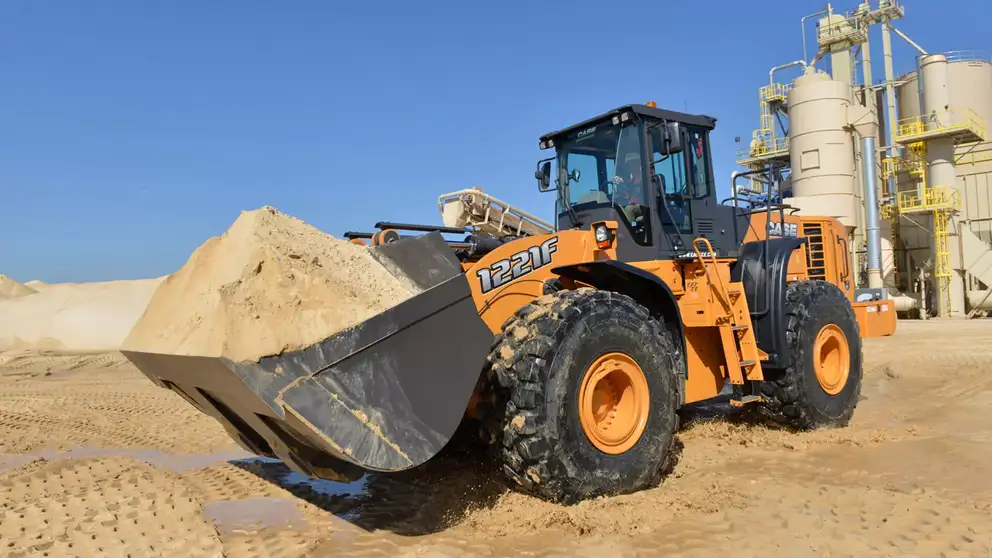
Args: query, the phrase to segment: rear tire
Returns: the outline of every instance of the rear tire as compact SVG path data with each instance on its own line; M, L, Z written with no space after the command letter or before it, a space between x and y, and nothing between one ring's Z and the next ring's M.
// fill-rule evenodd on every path
M512 487L554 502L571 503L590 497L632 492L654 485L673 453L674 434L677 428L677 365L681 356L664 326L631 298L614 292L582 289L545 295L519 310L498 335L490 359L490 369L506 402L501 434L503 472Z
M801 430L846 426L852 417L860 396L862 376L862 347L859 327L852 307L845 295L836 285L822 281L797 281L788 286L785 304L788 366L784 369L764 370L765 380L759 384L764 414L779 423Z

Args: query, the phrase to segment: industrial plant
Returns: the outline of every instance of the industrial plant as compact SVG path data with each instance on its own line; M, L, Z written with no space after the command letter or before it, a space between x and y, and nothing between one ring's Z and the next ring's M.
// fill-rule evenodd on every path
M802 29L802 58L770 68L767 84L759 88L759 127L753 131L749 144L738 152L737 163L749 171L766 171L735 182L735 195L757 207L773 203L801 213L835 216L846 227L848 238L826 238L812 230L800 233L810 239L810 269L815 269L817 259L830 259L839 243L850 243L852 279L860 299L892 299L900 317L977 317L992 309L992 211L989 191L992 157L987 128L992 112L992 60L976 51L931 52L896 27L908 13L903 3L892 0L865 1L849 12L838 11L831 5L798 21ZM915 50L915 70L895 76L892 42L905 41ZM777 82L775 76L792 67L800 67L802 74L790 83ZM872 66L880 53L885 79L873 79ZM869 31L880 30L881 48L869 42ZM817 39L807 46L807 36Z

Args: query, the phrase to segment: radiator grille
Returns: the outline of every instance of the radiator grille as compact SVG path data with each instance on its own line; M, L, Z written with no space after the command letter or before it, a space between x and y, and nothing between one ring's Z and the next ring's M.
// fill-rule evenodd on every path
M818 223L802 223L803 236L807 238L808 246L807 259L808 275L811 280L819 279L826 280L826 267L822 225Z

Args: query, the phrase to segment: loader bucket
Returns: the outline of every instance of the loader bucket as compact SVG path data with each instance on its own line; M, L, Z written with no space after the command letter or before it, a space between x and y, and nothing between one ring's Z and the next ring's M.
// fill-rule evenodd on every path
M301 474L335 480L355 480L367 471L399 471L422 464L442 449L459 426L494 337L477 313L468 282L450 248L439 234L433 233L373 248L376 257L394 274L403 273L424 291L354 327L301 350L262 358L259 362L234 362L225 358L121 351L135 366L158 385L174 390L201 411L216 418L247 451L279 459Z

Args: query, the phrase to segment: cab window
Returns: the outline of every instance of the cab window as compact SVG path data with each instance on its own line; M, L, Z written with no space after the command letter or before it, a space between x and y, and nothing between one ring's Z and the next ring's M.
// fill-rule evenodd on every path
M664 207L660 207L659 216L666 233L692 233L691 207L689 201L691 194L690 186L686 172L686 150L673 154L667 155L661 154L662 136L660 128L655 127L650 134L653 171L660 179L664 188L665 196Z
M688 126L687 133L687 143L685 151L688 155L689 169L689 176L691 183L691 195L697 199L704 198L709 194L710 182L709 169L707 163L709 153L708 136L705 130Z
M667 156L660 153L660 135L652 132L652 159L654 166L654 172L662 177L666 195L683 195L687 193L687 183L685 171L685 151Z

